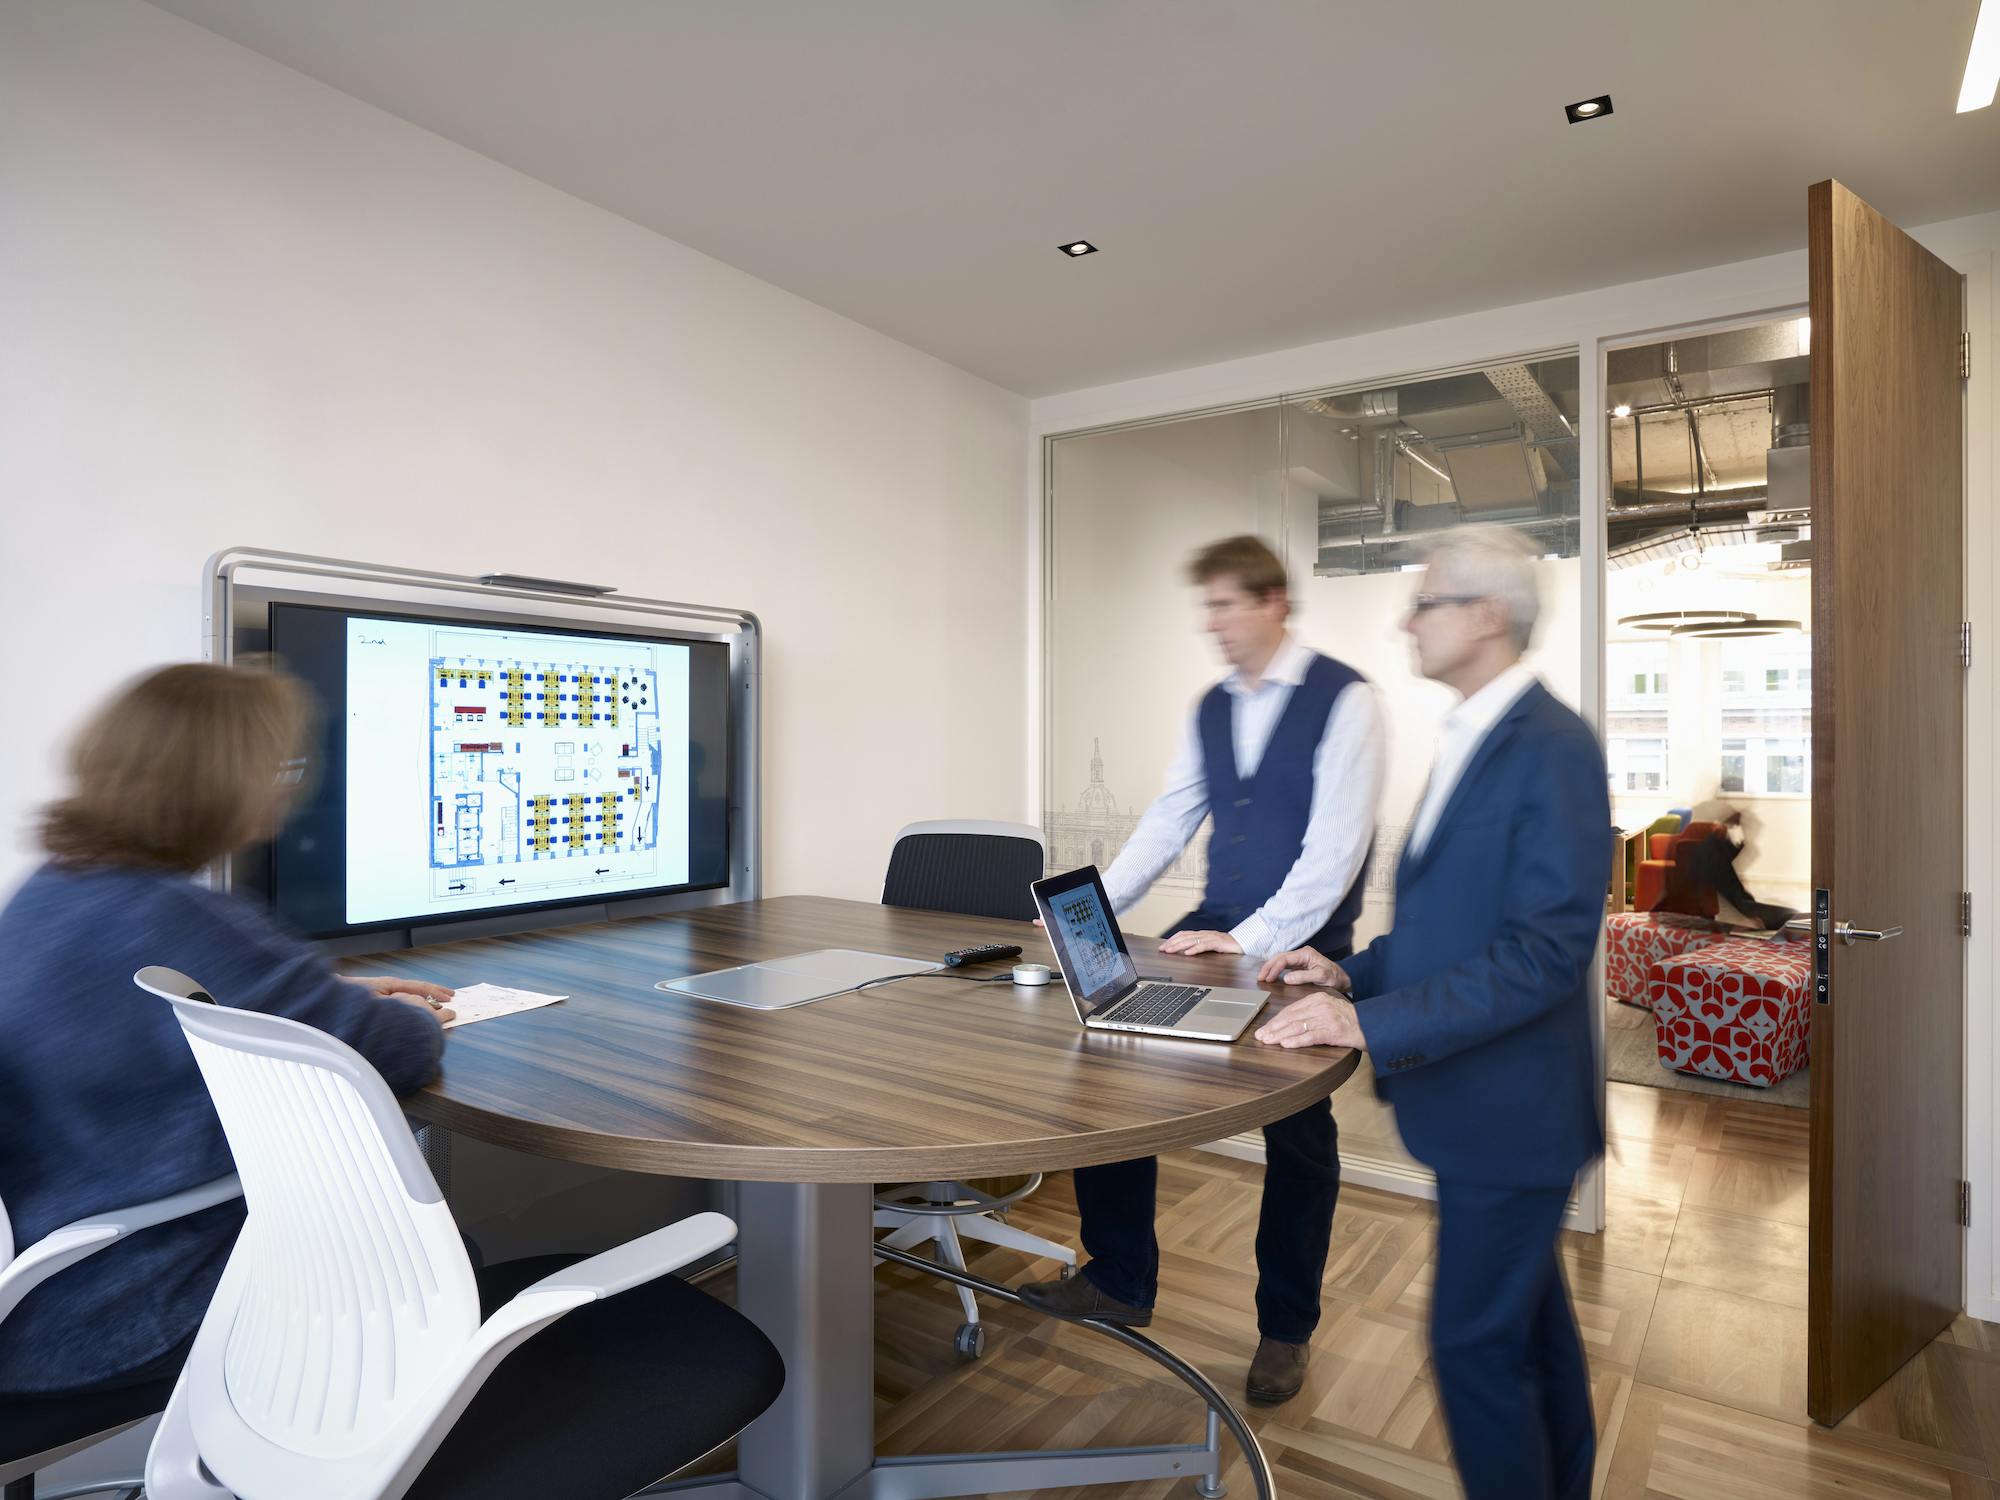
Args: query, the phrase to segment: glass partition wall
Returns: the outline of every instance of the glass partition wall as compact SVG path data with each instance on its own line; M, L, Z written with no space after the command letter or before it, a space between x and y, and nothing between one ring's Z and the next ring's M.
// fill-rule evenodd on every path
M1389 731L1389 772L1358 943L1390 925L1395 863L1428 775L1438 727L1452 695L1416 675L1402 623L1426 541L1455 526L1486 523L1517 527L1541 555L1542 619L1530 663L1563 700L1579 705L1584 663L1597 655L1582 623L1578 359L1571 351L1052 439L1047 448L1044 819L1051 869L1110 864L1155 793L1196 700L1224 670L1201 628L1184 564L1201 544L1243 531L1261 535L1281 553L1291 576L1295 635L1367 675L1380 694ZM1366 1077L1358 1074L1334 1098L1349 1180L1417 1188L1427 1177L1409 1158ZM1158 934L1199 901L1207 830L1124 921L1130 933Z

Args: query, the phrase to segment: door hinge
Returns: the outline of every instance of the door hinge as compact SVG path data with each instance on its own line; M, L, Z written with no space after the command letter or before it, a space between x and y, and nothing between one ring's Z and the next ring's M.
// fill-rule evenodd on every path
M1971 372L1971 339L1969 331L1962 332L1959 344L1959 378L1969 379Z
M1958 655L1962 667L1969 668L1972 663L1972 628L1969 622L1962 622L1959 630Z
M1961 1180L1957 1186L1957 1203L1958 1223L1963 1227L1971 1228L1971 1187L1969 1181Z
M1961 935L1969 937L1972 933L1972 894L1968 891L1960 892L1959 905L1959 927Z

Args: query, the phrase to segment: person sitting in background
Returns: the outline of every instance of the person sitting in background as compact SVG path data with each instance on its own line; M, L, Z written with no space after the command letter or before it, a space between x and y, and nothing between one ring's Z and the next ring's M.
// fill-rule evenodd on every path
M1734 864L1748 843L1743 812L1720 804L1705 804L1696 811L1695 822L1713 825L1708 834L1678 848L1671 868L1667 872L1664 892L1652 908L1656 912L1700 916L1708 914L1704 895L1711 893L1757 926L1771 932L1782 929L1796 913L1788 908L1759 902L1745 886Z
M215 860L273 837L295 799L314 714L304 686L277 671L190 664L160 668L126 687L88 722L71 748L71 791L44 812L39 837L49 857L0 911L0 1046L9 1084L0 1106L0 1198L21 1247L74 1220L191 1189L232 1172L232 1158L193 1055L170 1008L132 983L138 969L159 964L189 974L225 1004L286 1016L329 1033L356 1049L400 1095L427 1083L439 1066L450 990L416 981L338 978L314 949L276 928L256 907L193 878ZM42 1283L0 1325L0 1397L68 1394L145 1383L177 1372L212 1296L243 1218L240 1200L139 1232Z

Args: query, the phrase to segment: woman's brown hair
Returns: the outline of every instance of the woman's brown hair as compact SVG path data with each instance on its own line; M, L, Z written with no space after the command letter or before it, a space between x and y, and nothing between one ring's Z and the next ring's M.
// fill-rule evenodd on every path
M234 665L180 664L154 670L126 686L84 725L69 750L72 791L43 812L41 844L56 860L69 864L131 866L189 872L275 833L297 791L314 721L313 700L301 682L267 662Z

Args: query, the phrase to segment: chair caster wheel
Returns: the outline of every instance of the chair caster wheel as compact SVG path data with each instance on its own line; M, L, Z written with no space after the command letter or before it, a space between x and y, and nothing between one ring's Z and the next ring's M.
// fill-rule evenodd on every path
M954 1339L954 1347L960 1359L968 1361L980 1358L984 1353L986 1341L984 1325L965 1322L957 1328Z
M1227 1494L1227 1485L1219 1479L1212 1482L1206 1477L1196 1482L1195 1492L1205 1500L1218 1500Z

